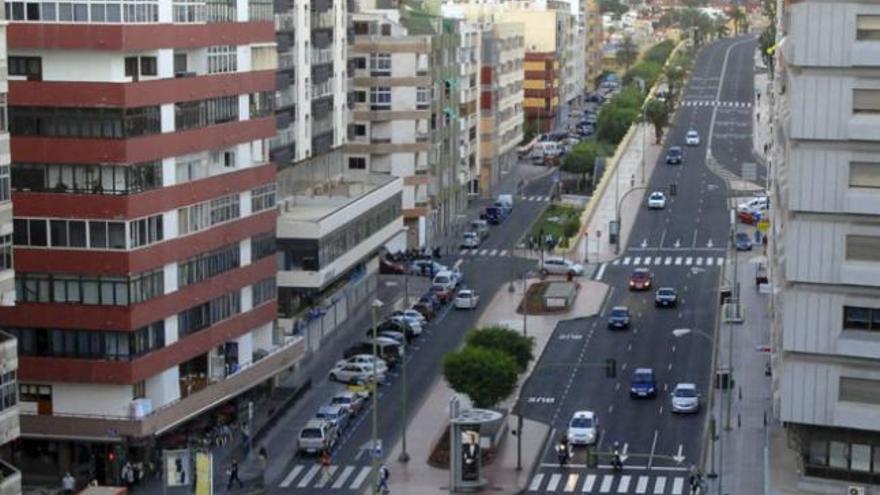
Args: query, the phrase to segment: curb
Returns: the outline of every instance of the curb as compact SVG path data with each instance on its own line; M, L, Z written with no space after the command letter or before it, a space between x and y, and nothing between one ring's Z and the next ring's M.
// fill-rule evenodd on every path
M540 446L539 452L542 454L536 457L536 462L529 468L527 480L531 480L534 476L537 468L541 465L542 458L541 457L545 451L549 440L555 435L556 429L552 427L547 430L547 432ZM516 493L518 494L523 494L529 491L528 481L525 486Z

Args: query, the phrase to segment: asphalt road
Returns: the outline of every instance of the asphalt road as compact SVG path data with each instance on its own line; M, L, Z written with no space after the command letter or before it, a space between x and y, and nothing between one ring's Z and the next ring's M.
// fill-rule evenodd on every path
M706 47L698 55L692 75L684 94L685 103L676 113L666 145L684 145L687 130L697 130L702 138L700 146L686 147L684 165L666 165L662 155L646 185L648 191L665 191L668 205L662 210L649 210L642 204L627 246L618 259L599 268L595 276L612 286L600 316L560 323L524 390L522 409L524 416L551 424L555 434L545 447L542 465L534 473L528 492L629 493L684 494L688 467L700 461L712 360L713 338L718 308L717 288L728 242L729 222L726 184L706 166L707 141L720 127L719 108L747 108L753 93L751 74L754 41L742 42L743 38L721 40ZM586 469L585 449L578 449L570 467L560 470L553 446L561 438L574 411L587 409L599 415L600 437L594 451L608 453L616 440L626 455L624 472L615 476L609 467L610 456L600 454L598 467ZM634 266L648 266L654 275L654 287L671 286L679 290L680 306L673 309L656 309L653 302L653 292L629 292L629 277ZM705 403L700 413L692 415L671 414L669 394L677 382L696 382ZM630 399L630 375L637 366L654 369L659 388L656 399ZM752 150L750 137L739 136L730 153L726 135L711 146L725 149L719 161L734 163ZM630 330L608 330L605 316L610 306L627 305L634 316ZM722 119L750 125L750 113L731 112ZM616 378L605 377L605 359L616 360ZM678 338L672 333L677 327L699 330ZM678 190L675 196L668 195L673 182Z

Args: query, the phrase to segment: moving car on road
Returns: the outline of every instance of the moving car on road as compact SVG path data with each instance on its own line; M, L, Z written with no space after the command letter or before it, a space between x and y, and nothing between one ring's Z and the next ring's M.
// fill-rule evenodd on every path
M636 368L633 372L631 379L630 392L631 398L654 398L656 395L656 377L653 369L649 368Z
M663 193L658 191L653 191L650 195L648 199L647 205L649 209L664 209L666 205L666 198Z
M700 146L700 138L699 133L695 130L688 130L686 137L686 144L689 146Z
M696 385L692 383L678 383L671 394L672 413L695 413L699 411L700 405L700 396L696 389Z
M320 419L314 419L308 421L299 434L297 441L297 450L302 453L317 454L325 450L330 449L335 445L337 438L337 429L330 423Z
M737 232L734 237L734 246L737 251L752 251L752 242L750 237L748 233L742 232Z
M574 445L590 445L596 443L598 436L598 419L593 411L584 410L582 411L576 411L573 415L568 426L567 436L569 444Z
M610 311L608 319L608 324L609 328L615 328L624 329L629 327L631 319L631 314L627 306L615 306Z
M470 289L460 289L455 299L454 305L456 309L475 309L479 303L479 295L474 291Z
M489 225L487 221L482 219L472 220L470 224L470 231L475 232L479 235L482 240L489 236L490 230Z
M545 257L540 264L540 269L543 274L560 274L564 275L571 274L577 276L583 275L583 266L579 264L560 257Z
M683 154L682 150L680 146L671 146L667 152L666 157L666 164L683 164Z
M649 269L644 267L634 269L632 273L629 285L631 290L649 290L652 285L653 275Z
M655 306L660 307L673 307L677 305L677 293L675 289L670 287L662 287L657 289L655 293Z

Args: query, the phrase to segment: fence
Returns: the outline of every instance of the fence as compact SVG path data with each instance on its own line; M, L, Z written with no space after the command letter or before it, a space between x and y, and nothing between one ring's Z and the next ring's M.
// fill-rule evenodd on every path
M375 293L378 283L378 277L377 273L371 273L339 290L321 304L314 307L293 325L293 333L304 337L306 341L306 353L317 351L320 347L323 339L334 332L356 309L363 301Z

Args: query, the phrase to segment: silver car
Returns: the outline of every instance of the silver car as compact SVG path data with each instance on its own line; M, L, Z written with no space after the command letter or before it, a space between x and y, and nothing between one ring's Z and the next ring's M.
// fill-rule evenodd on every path
M700 405L700 394L697 392L696 385L692 383L678 383L671 394L672 413L695 413L699 411Z
M582 265L560 257L546 257L541 263L541 272L549 274L557 274L566 275L570 273L573 275L579 276L583 274L584 269Z

